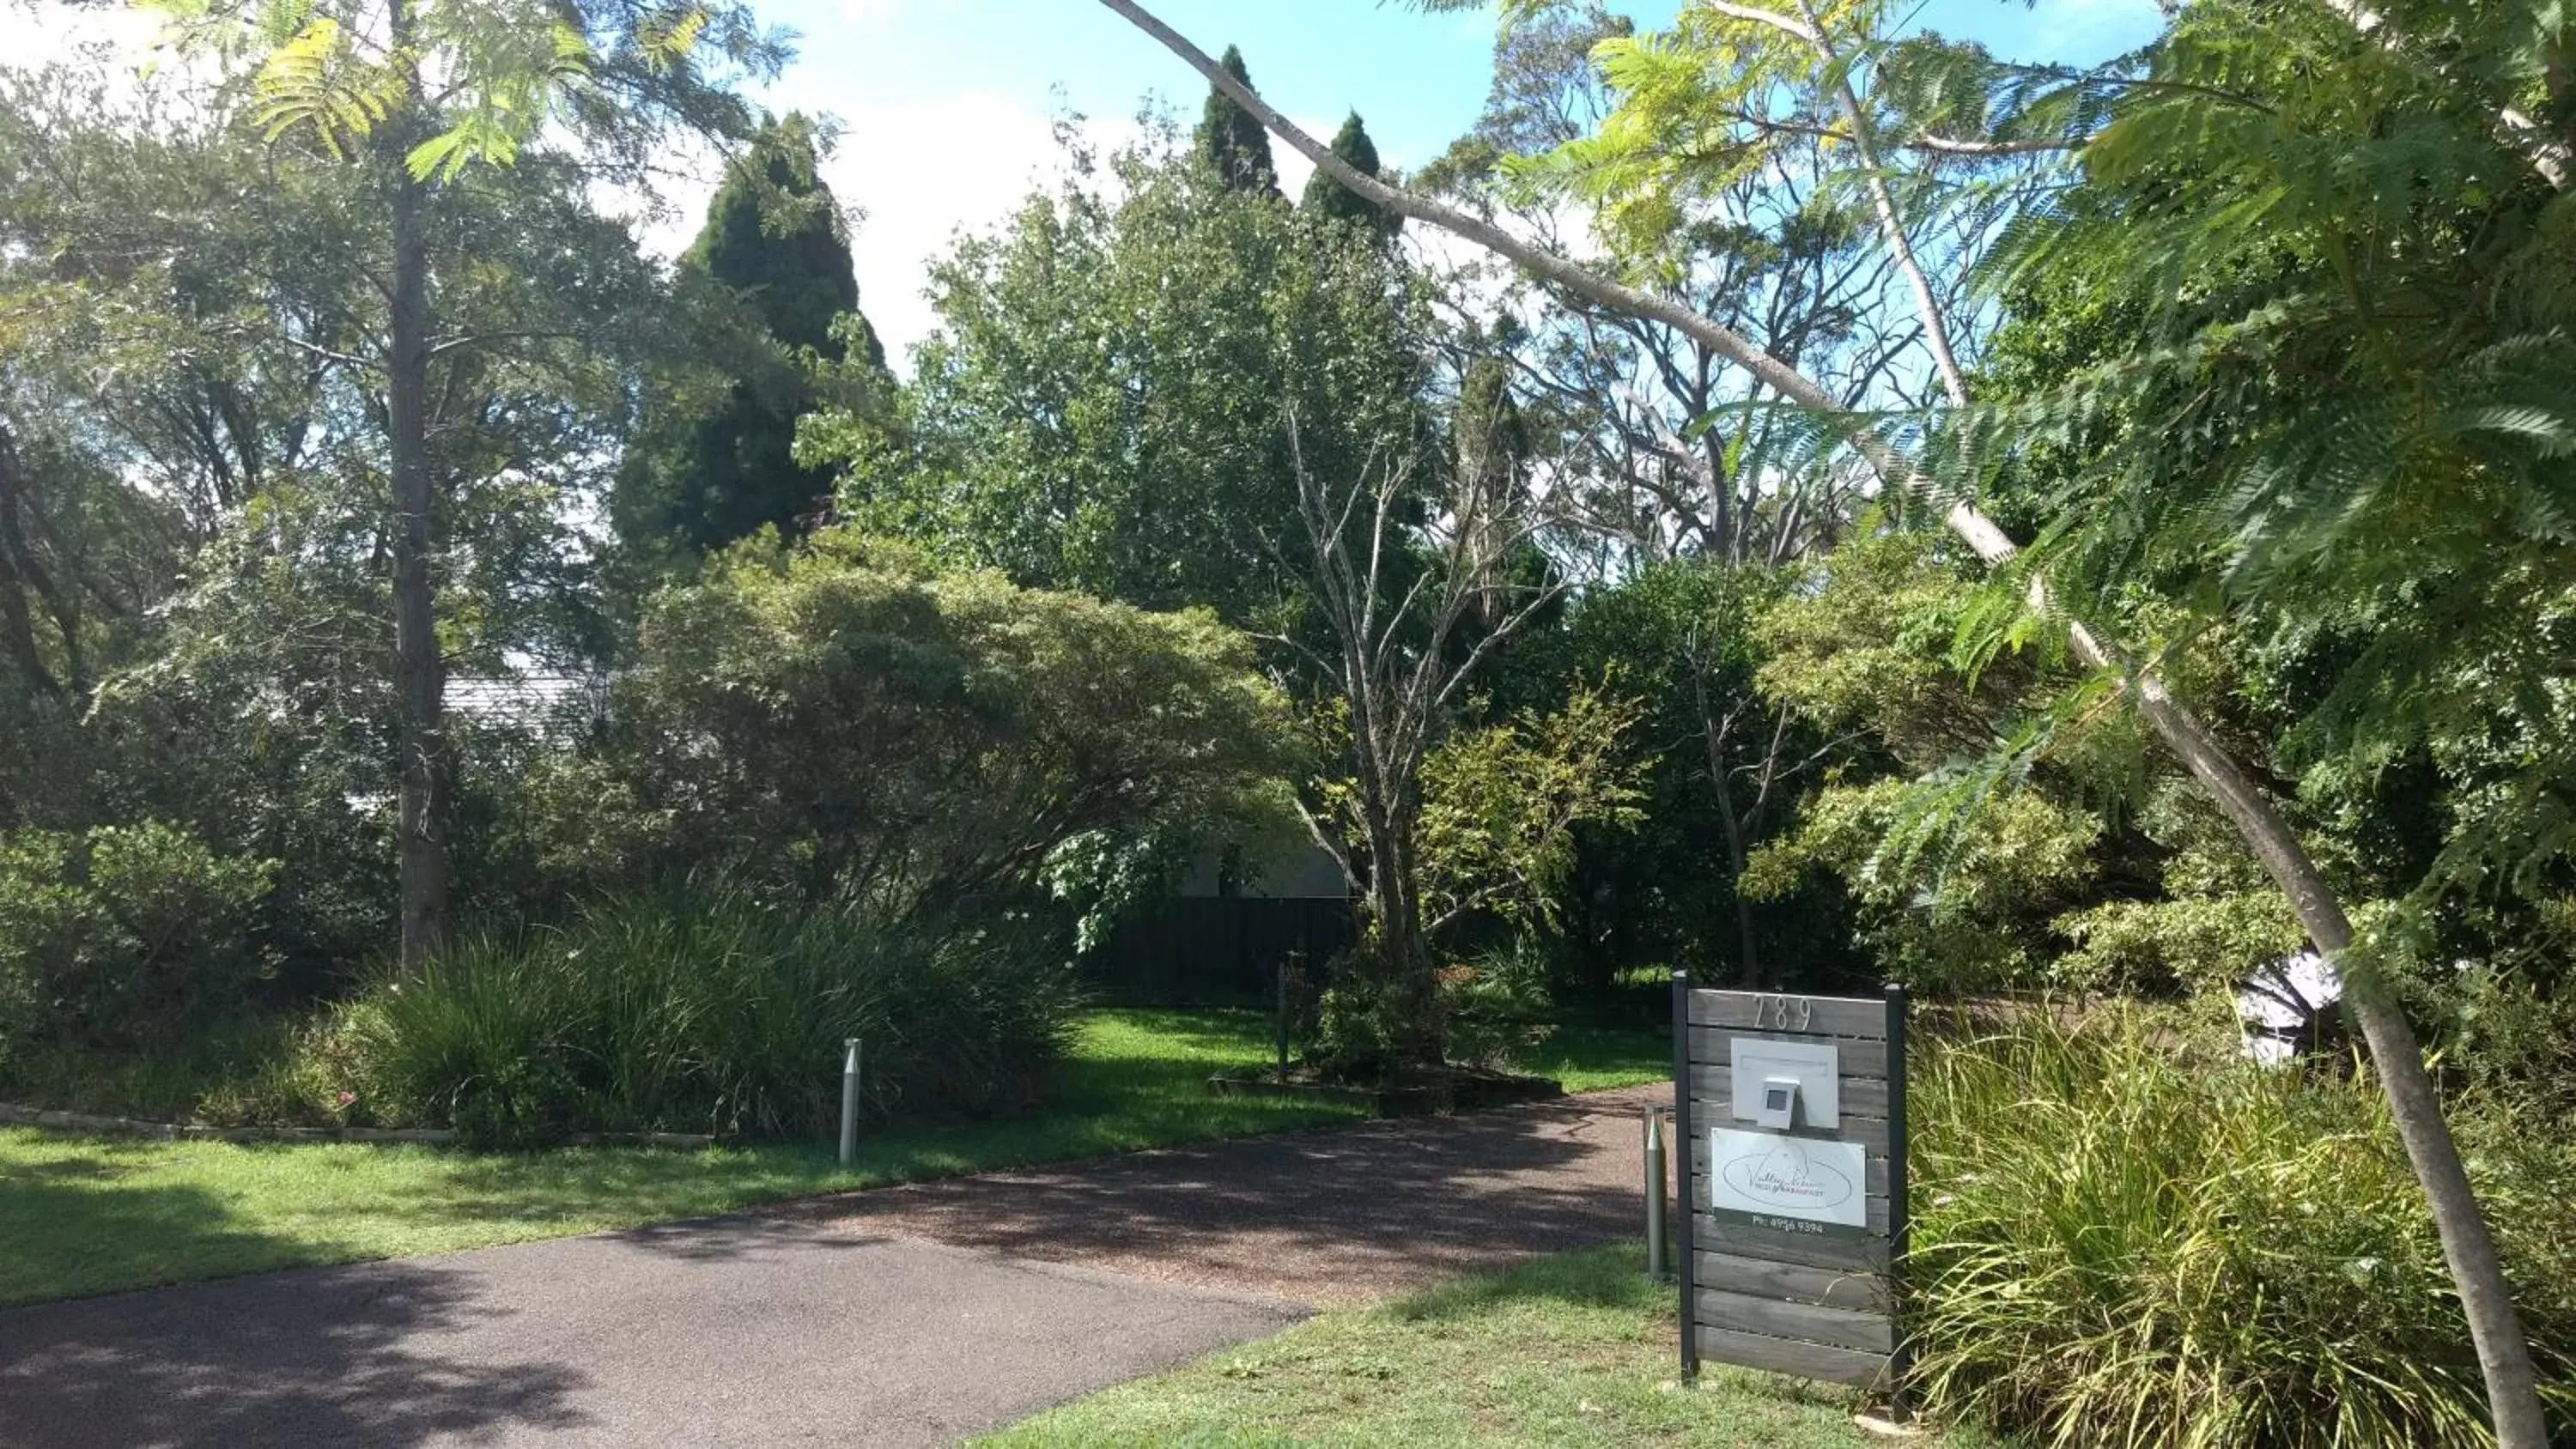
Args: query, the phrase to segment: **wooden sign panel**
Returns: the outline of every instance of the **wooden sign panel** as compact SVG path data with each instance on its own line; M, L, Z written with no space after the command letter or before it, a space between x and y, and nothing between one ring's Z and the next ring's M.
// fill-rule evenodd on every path
M1693 989L1675 973L1675 1135L1688 1151L1679 1224L1683 1371L1691 1375L1703 1359L1870 1387L1892 1387L1902 1368L1895 1274L1904 1256L1906 1225L1904 1054L1905 1001L1901 988L1890 987L1884 999L1835 998Z

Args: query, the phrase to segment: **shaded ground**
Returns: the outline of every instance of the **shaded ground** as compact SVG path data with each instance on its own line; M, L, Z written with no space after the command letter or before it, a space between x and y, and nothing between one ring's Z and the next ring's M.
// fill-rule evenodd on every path
M1084 1392L1270 1332L1299 1316L1295 1309L1047 1265L1009 1262L932 1245L735 1218L396 1262L278 1273L0 1312L0 1443L19 1449L98 1445L763 1445L816 1441L891 1446L942 1445Z
M1322 1307L1352 1306L1541 1253L1633 1238L1642 1231L1639 1105L1672 1089L1660 1086L1624 1089L1456 1117L1377 1122L1149 1152L810 1200L775 1211L842 1231L894 1234L1221 1291L1254 1294Z

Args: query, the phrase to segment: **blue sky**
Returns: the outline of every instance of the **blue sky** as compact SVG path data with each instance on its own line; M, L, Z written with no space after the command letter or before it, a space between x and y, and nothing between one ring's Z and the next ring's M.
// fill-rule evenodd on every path
M1069 105L1113 141L1148 93L1194 114L1205 88L1181 63L1093 0L773 0L762 13L799 34L800 58L768 97L775 106L835 113L850 127L847 142L827 170L842 201L866 213L856 237L863 305L895 347L917 340L933 322L920 294L923 258L940 250L958 226L980 227L1005 214L1052 162L1051 117ZM1212 52L1239 43L1262 92L1299 121L1327 132L1356 107L1392 164L1426 162L1475 121L1490 77L1494 17L1487 11L1432 16L1376 0L1160 0L1155 13ZM1984 42L1999 54L2026 60L2092 61L2145 41L2157 27L2155 0L1928 0L1915 23ZM1671 17L1675 0L1619 6L1648 26ZM1302 166L1286 165L1290 187L1302 184Z

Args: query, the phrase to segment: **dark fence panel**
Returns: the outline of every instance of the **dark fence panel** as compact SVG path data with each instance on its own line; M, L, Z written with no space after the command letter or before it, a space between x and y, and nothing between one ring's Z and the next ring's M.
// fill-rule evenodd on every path
M1107 1000L1118 1005L1197 1005L1267 1006L1274 1000L1275 974L1283 960L1297 955L1310 977L1357 940L1352 903L1332 898L1196 897L1171 899L1141 911L1115 928L1106 942L1081 960L1084 972Z

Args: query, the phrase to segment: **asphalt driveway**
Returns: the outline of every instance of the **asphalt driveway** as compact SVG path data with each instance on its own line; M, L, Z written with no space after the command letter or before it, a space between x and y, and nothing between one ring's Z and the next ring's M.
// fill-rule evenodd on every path
M1302 1314L1292 1306L877 1236L731 1219L371 1264L270 1274L0 1312L0 1444L15 1449L123 1445L252 1446L947 1444L1065 1399L1280 1328Z
M1072 1397L1277 1330L1318 1304L1348 1305L1535 1253L1631 1237L1639 1225L1637 1108L1651 1087L1444 1119L1368 1123L810 1200L742 1216L380 1263L284 1272L0 1311L0 1449L111 1445L249 1446L947 1444Z

